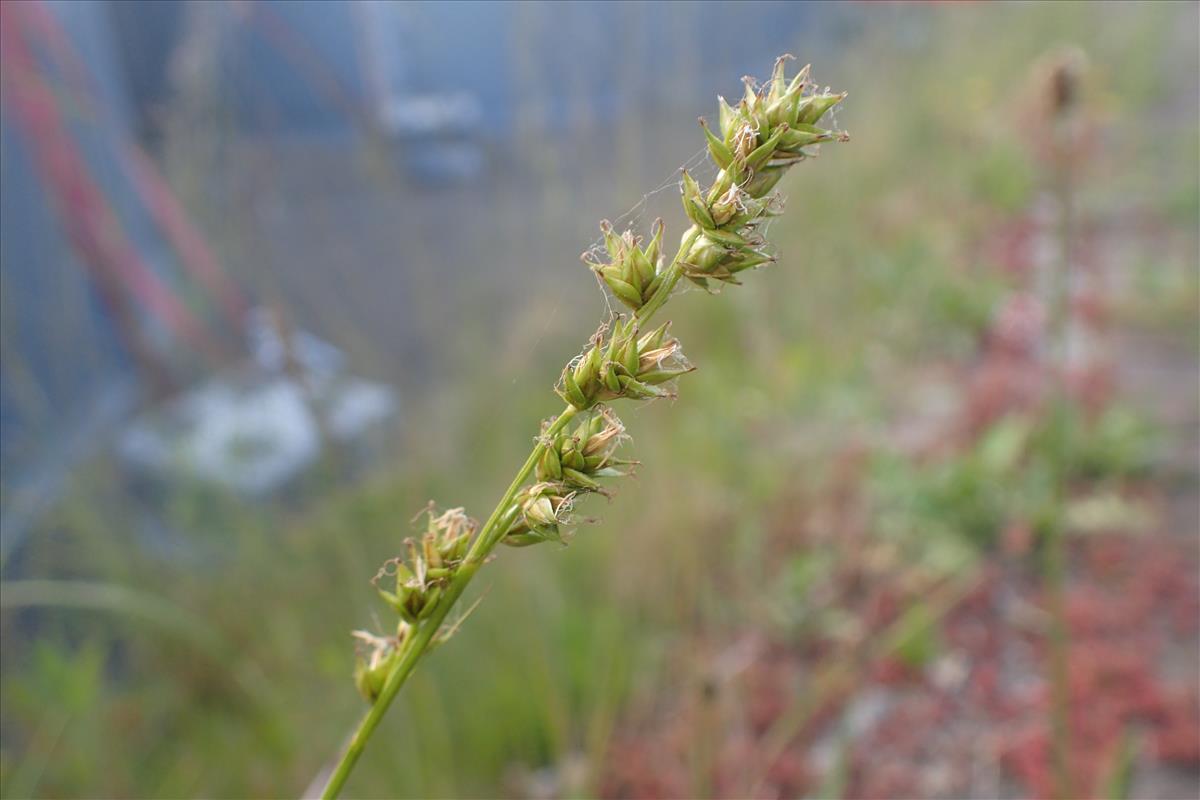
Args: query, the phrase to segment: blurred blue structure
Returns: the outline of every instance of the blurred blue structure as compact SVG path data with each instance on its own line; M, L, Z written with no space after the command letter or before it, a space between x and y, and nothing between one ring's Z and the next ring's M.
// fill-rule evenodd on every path
M163 113L194 68L193 51L206 47L223 127L260 142L322 141L349 154L367 138L390 143L404 172L421 184L473 181L485 173L487 154L532 126L549 135L571 128L580 112L606 126L651 106L693 106L716 85L729 95L741 90L728 76L763 71L762 53L789 50L814 22L841 19L831 6L782 3L619 4L593 1L557 4L513 4L494 2L342 3L298 1L215 3L34 0L5 4L5 77L0 125L0 207L4 228L0 249L3 364L0 368L1 549L6 553L57 492L71 465L95 450L139 407L173 397L246 359L244 312L251 302L228 280L147 156L163 142ZM630 68L666 76L661 81L629 80Z

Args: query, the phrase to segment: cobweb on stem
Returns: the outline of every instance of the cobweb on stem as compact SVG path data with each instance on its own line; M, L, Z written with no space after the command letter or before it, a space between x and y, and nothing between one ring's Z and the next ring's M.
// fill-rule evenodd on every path
M654 188L642 195L641 199L622 214L611 221L613 230L618 236L627 230L632 230L635 235L645 237L649 235L652 218L651 204L661 193L669 191L677 196L680 191L680 174L683 169L700 176L707 182L715 179L717 168L709 161L707 147L701 147L688 158L681 167L675 169ZM607 261L604 236L600 235L583 251L582 258L596 262ZM669 259L674 252L674 244L687 226L681 209L676 218L681 226L673 238L670 234L670 224L663 243L664 257ZM597 283L605 304L607 319L612 319L618 312L611 296L598 278Z

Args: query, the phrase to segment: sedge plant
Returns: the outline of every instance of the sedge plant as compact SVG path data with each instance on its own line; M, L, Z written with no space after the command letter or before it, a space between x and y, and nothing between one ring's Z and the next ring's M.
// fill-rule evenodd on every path
M556 417L543 423L529 455L487 519L480 525L459 508L426 511L423 535L406 540L403 554L385 563L375 579L376 589L397 617L394 633L384 636L355 631L360 646L354 681L370 706L330 774L323 797L339 795L372 734L420 660L457 630L463 618L447 621L472 580L500 545L520 548L550 542L563 543L575 503L585 495L611 492L605 482L626 475L634 463L618 454L627 437L613 407L620 401L675 397L675 380L693 369L667 322L650 325L684 279L712 293L726 284L739 285L741 274L775 261L762 234L762 223L783 210L775 187L790 167L815 155L820 142L847 140L847 135L817 126L827 112L847 95L815 88L807 65L790 79L785 74L790 55L778 58L771 80L762 85L746 77L744 97L734 106L719 98L718 132L700 120L710 157L719 171L706 189L684 170L681 177L682 204L690 222L673 257L663 256L664 225L657 220L647 241L632 230L618 232L607 222L600 223L604 242L603 256L584 255L585 262L627 312L610 314L577 357L566 365L555 389L565 405Z

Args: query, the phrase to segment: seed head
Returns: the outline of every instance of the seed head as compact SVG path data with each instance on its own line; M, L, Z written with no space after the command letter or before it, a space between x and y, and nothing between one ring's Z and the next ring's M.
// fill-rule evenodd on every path
M564 369L557 392L579 411L588 410L600 402L621 398L648 399L673 396L673 391L662 385L694 369L684 358L678 340L667 336L669 322L646 334L640 335L636 319L618 317L610 324L602 326L592 338L590 347ZM643 358L649 353L655 353L651 362Z
M524 489L517 497L507 516L510 521L501 542L512 547L521 547L553 541L564 545L560 525L570 523L570 511L576 492L569 490L563 482L539 482Z
M399 648L408 634L409 626L401 621L396 637L382 637L363 630L354 630L351 635L357 640L354 680L356 686L365 699L372 703L376 700L395 662L399 657Z
M707 290L710 280L738 284L737 273L774 261L755 231L761 220L779 213L780 201L770 194L789 166L815 154L815 147L822 142L847 139L847 135L816 127L822 117L845 98L845 93L813 92L809 79L810 70L807 66L789 81L786 76L786 63L792 56L783 56L776 62L772 80L761 88L753 79L745 78L745 96L735 107L719 97L719 136L711 130L705 120L700 120L711 157L721 171L707 192L684 170L680 189L685 212L700 232L681 261L682 275Z
M744 78L745 95L735 108L719 97L720 138L704 127L714 161L738 183L745 183L750 174L773 162L794 162L814 154L807 148L824 141L845 140L847 135L816 127L822 117L845 98L846 93L816 92L810 80L810 67L806 66L789 81L786 76L786 64L793 56L785 55L777 59L771 81L760 88L753 79Z
M539 482L560 484L567 493L608 492L599 482L599 478L620 477L628 474L627 468L636 462L616 458L615 452L625 436L624 427L611 410L603 406L597 406L573 431L561 433L545 443L546 447L537 465L535 474Z
M648 301L660 284L663 265L661 250L663 227L662 219L657 219L652 228L652 238L645 247L641 248L641 240L630 229L617 236L608 220L600 222L609 262L594 261L590 253L584 253L583 259L612 292L617 299L635 311Z
M431 613L441 596L444 587L452 577L465 556L477 524L466 516L462 508L453 508L438 515L432 503L421 513L427 516L426 530L419 540L410 537L404 540L407 557L399 556L385 562L373 580L381 596L409 623L425 618ZM390 591L380 585L388 578L394 578L394 590Z

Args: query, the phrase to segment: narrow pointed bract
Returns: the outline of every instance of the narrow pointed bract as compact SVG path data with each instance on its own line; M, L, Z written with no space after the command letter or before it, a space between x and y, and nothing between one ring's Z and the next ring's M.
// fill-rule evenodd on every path
M656 280L662 267L661 244L663 225L661 220L657 220L652 230L652 238L645 247L641 248L641 240L630 229L617 236L608 220L603 220L600 225L605 241L605 248L609 258L607 263L595 260L591 253L584 253L583 260L603 281L615 297L635 311L649 299L657 285Z

